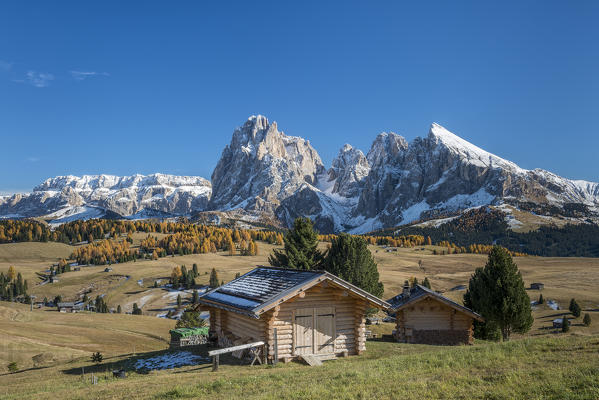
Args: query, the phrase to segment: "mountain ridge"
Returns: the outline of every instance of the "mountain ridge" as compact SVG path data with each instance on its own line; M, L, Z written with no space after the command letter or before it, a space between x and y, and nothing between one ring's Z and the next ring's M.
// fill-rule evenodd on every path
M45 217L53 223L65 222L65 218L88 218L101 216L103 210L127 218L189 216L203 212L233 212L249 222L263 218L276 219L284 226L289 226L297 216L309 216L322 232L346 231L360 233L458 213L474 207L507 204L534 204L565 209L568 204L576 204L583 208L584 220L599 221L599 183L567 179L541 169L527 170L508 160L486 151L456 135L437 123L431 124L428 135L409 141L394 132L383 132L376 136L366 154L348 144L343 145L328 169L307 139L287 135L265 116L252 116L241 126L234 130L230 143L225 147L209 181L201 177L160 174L124 176L105 175L63 176L50 178L35 187L31 193L0 197L0 217Z

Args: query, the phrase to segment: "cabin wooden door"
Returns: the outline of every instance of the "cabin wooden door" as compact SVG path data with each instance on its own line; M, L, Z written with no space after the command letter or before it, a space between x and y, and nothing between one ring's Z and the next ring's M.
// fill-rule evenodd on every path
M335 315L333 307L315 308L315 328L314 332L315 340L315 354L327 354L334 353L335 329Z
M295 310L294 317L294 335L293 339L295 355L310 354L327 354L334 353L334 346L336 326L335 323L335 311L334 307L321 307L319 308L300 308Z
M295 311L294 341L295 355L310 354L314 354L313 347L314 342L313 338L314 334L314 308L300 308Z

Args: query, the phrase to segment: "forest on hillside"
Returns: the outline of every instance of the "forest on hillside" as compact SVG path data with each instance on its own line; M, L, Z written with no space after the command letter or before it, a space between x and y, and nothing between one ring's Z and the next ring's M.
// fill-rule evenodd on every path
M599 257L599 226L595 224L570 224L560 227L550 225L541 227L537 230L525 233L519 233L511 230L505 220L505 214L498 210L483 207L469 211L457 218L437 227L412 226L398 229L395 233L429 236L434 244L447 241L459 246L468 246L474 243L489 245L494 244L500 245L514 252L526 253L532 255L554 257Z

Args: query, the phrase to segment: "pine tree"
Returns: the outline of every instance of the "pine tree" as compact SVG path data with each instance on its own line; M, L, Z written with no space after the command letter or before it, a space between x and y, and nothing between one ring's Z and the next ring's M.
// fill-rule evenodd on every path
M576 302L575 301L574 306L572 312L573 316L576 318L580 317L581 315L581 310L582 312L580 305Z
M425 277L425 278L422 285L423 286L429 289L431 289L431 285L429 280L428 277Z
M137 303L134 303L133 306L132 314L135 315L141 315L142 313L141 309L138 307Z
M357 236L352 236L342 232L338 237L333 239L329 250L323 265L325 270L351 283L376 296L382 296L383 292L383 285L379 280L379 273L375 262L364 238Z
M275 250L269 257L269 262L272 266L308 270L319 269L322 265L324 260L324 256L318 248L318 233L314 230L312 222L309 218L300 217L295 220L293 229L288 232L284 239L284 250Z
M199 301L199 294L197 290L194 290L192 296L192 302L193 304L197 304Z
M545 302L542 294L541 293L538 300L538 304L541 305L545 303L543 302Z
M567 333L570 329L570 323L567 317L565 315L562 319L562 332Z
M180 308L182 305L182 299L180 294L178 294L177 297L177 306Z
M122 310L121 305L118 305L117 308L117 312L118 314L122 313Z
M176 328L193 328L202 327L206 325L206 321L200 317L200 313L199 312L188 309L182 315L180 319L176 324Z
M585 315L583 319L583 324L588 327L589 326L591 325L591 317L589 313L585 313Z
M219 286L219 281L217 273L215 269L213 267L210 274L209 285L211 288L215 288Z
M494 246L489 254L487 263L484 268L477 268L470 280L468 289L464 296L464 305L470 308L482 315L486 324L494 329L499 329L504 340L508 340L512 332L523 333L529 330L533 322L530 305L530 299L525 290L521 274L508 251L500 246Z

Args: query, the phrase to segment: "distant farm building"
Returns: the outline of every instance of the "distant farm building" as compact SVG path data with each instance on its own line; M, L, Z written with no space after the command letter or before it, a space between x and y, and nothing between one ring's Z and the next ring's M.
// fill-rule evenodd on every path
M107 266L104 270L104 272L112 272L112 268L108 267Z
M84 307L84 303L82 302L59 302L57 305L59 312L66 313L76 312L83 311Z
M544 289L544 284L542 283L531 283L530 288L534 290L540 290Z
M327 272L286 269L267 267L259 267L236 279L203 295L199 299L199 309L210 311L210 334L218 339L219 346L225 347L261 341L265 342L269 361L282 359L286 361L299 357L315 356L321 359L332 358L340 355L361 354L365 349L365 312L367 308L389 308L388 303Z
M473 340L473 320L483 321L482 317L471 310L449 299L434 291L419 285L412 288L404 287L403 293L389 300L392 305L391 311L396 317L396 329L394 335L399 342L441 345L471 344Z

